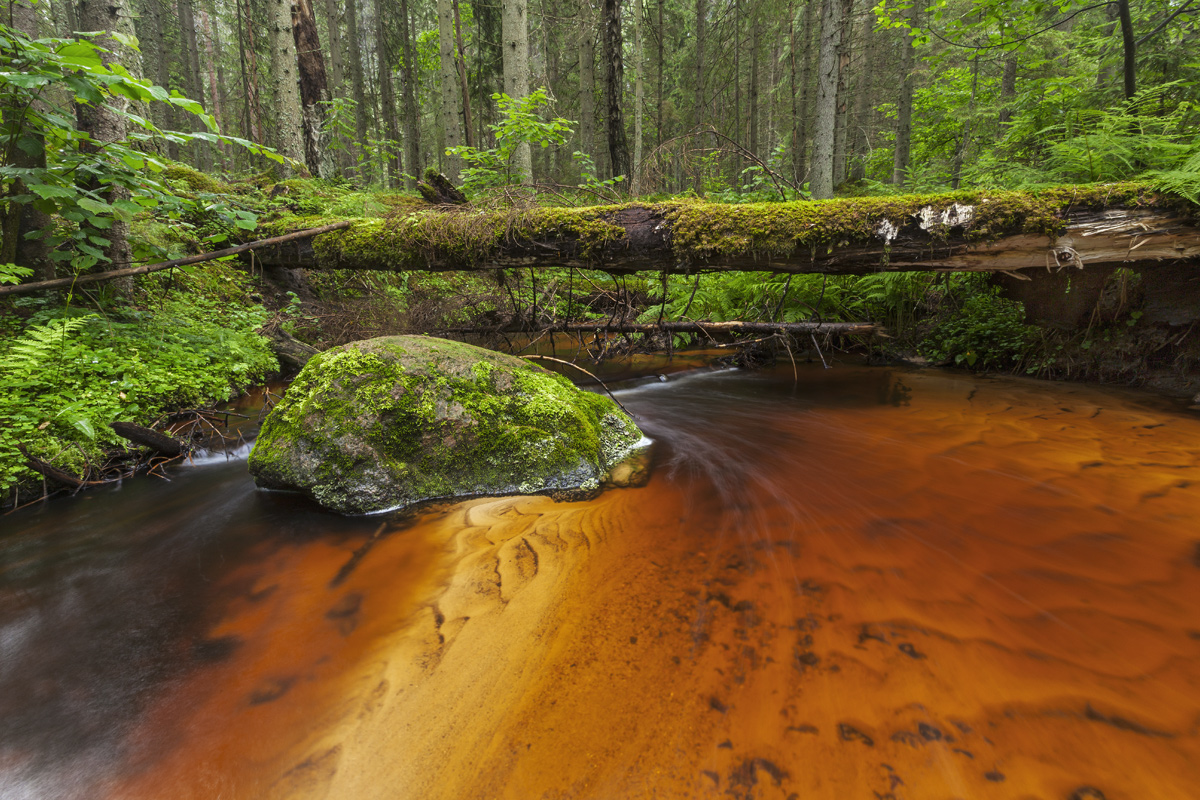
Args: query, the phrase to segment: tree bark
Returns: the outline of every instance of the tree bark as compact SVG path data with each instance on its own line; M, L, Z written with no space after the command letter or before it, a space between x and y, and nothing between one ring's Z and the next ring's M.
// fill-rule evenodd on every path
M452 0L437 0L439 56L439 94L440 98L439 117L444 146L447 151L460 145L461 89L457 65L454 29L454 10ZM441 160L443 173L453 182L458 182L461 158L446 151Z
M1136 92L1136 45L1130 11L1129 0L1117 0L1118 9L1123 45L1123 81L1126 100L1132 99Z
M279 166L280 179L290 177L296 165L305 164L305 152L301 104L297 72L296 46L293 31L293 0L269 0L272 15L271 33L272 76L275 92L275 118L277 129L277 148L282 155L291 160Z
M898 187L904 187L910 163L913 100L915 79L913 74L915 49L912 35L906 31L902 31L900 70L901 84L897 107L897 121L893 157L893 170L892 183ZM914 25L917 21L915 4L908 12L908 21Z
M310 172L321 179L332 179L336 173L336 165L328 148L328 135L325 129L328 103L330 99L324 60L318 37L318 31L311 0L292 0L293 32L297 55L301 109L303 126L305 162Z
M344 89L344 61L341 28L341 14L338 0L325 0L325 12L327 19L327 38L329 50L329 91L330 97L342 97Z
M421 173L420 144L420 119L416 99L416 56L413 40L413 27L408 0L401 0L401 15L403 20L402 46L404 51L404 67L402 71L404 115L403 119L405 154L406 184L409 189L416 188Z
M842 4L841 14L842 26L837 52L836 113L835 120L833 182L835 187L840 185L846 180L848 127L850 123L849 114L849 82L853 43L852 26L852 11L854 0L841 0Z
M611 172L611 177L628 176L630 169L628 146L622 112L624 80L622 23L620 0L604 0L605 33L604 40L605 70L606 126Z
M1002 105L998 116L998 120L1002 128L1006 128L1010 125L1013 115L1012 102L1016 95L1016 85L1018 62L1018 56L1014 53L1007 56L1004 61L1004 67L1001 80L1000 97Z
M506 0L503 5L502 15L503 63L504 90L507 95L515 100L525 98L529 93L528 35L527 0ZM526 141L517 146L513 159L514 170L520 175L523 183L530 183L532 179L532 160L530 146Z
M5 202L0 211L0 224L2 228L2 245L0 249L0 263L12 263L32 269L36 281L53 279L55 271L54 262L49 258L50 252L42 237L51 229L51 221L48 215L38 210L30 203ZM39 39L39 28L36 10L30 0L8 0L8 20L14 29L31 39ZM46 162L43 136L38 132L31 132L37 151L32 153L20 147L15 147L9 157L11 165L18 168L45 168ZM24 182L18 179L11 183L6 194L11 197L26 194ZM4 117L24 114L25 108L4 108ZM26 238L34 232L40 232L42 236ZM31 110L46 110L36 107Z
M461 89L461 101L463 140L467 146L474 147L475 143L473 133L471 102L467 72L465 52L460 15L459 0L452 0L454 16L454 25L456 44L456 63Z
M384 15L384 4L382 0L375 0L375 29L381 121L386 142L383 147L387 169L387 182L389 186L399 187L402 172L399 148L400 144L400 134L395 104L392 61Z
M818 62L816 113L812 175L810 189L814 199L828 199L833 197L834 179L834 155L837 109L838 59L842 31L841 0L822 0L822 16Z
M356 141L354 147L358 169L359 181L366 186L372 182L371 156L367 149L368 135L368 112L360 32L358 22L358 0L346 0L346 16L349 64L351 79L352 98L355 105L355 133Z
M595 35L596 29L592 17L590 0L581 0L579 8L580 97L580 151L589 157L595 159L595 77L594 73L595 51Z
M644 88L643 73L644 69L642 32L644 11L643 0L635 0L634 17L634 66L635 78L634 121L634 143L630 192L635 196L639 190L639 176L643 158L643 118Z
M1105 207L1072 191L1049 193L1044 201L1033 193L1023 200L1059 218L1059 233L1051 235L1030 229L992 194L979 193L973 206L961 195L957 202L938 197L888 200L866 205L858 197L815 206L809 202L771 204L770 211L736 206L684 204L674 207L629 205L615 210L575 209L570 212L575 223L563 218L563 209L527 212L520 220L520 229L545 231L540 234L520 234L507 213L461 220L439 213L427 228L404 219L389 223L355 222L355 227L322 240L319 259L307 241L288 249L264 249L260 263L322 269L411 270L434 271L503 268L580 267L622 273L656 269L681 275L698 271L768 271L828 274L861 274L885 271L934 270L979 271L1113 266L1200 257L1200 232L1189 212L1166 205L1149 207ZM461 238L451 235L458 226L470 226L464 237L495 228L495 237L473 243L477 255L463 257ZM795 241L794 247L755 243L744 235L750 224L777 229L776 242ZM570 231L600 222L621 231L589 244ZM698 227L708 243L731 237L740 243L715 251L703 245L694 250ZM824 231L814 241L803 241L816 230Z
M129 106L127 100L114 96L99 104L78 104L76 110L80 129L88 133L93 143L86 147L100 149L107 143L125 140L127 133L126 119L123 114ZM125 0L85 0L79 4L79 23L88 31L117 32L133 38L134 30L130 10ZM104 269L113 270L125 267L132 261L132 254L128 241L129 223L117 218L103 234L111 243L102 249L108 260ZM109 35L100 35L93 40L107 52L101 53L101 60L106 66L119 63L135 76L140 76L140 62L131 50ZM101 192L109 204L129 198L128 190L117 187L110 187ZM124 292L132 289L132 281L123 280L116 285Z
M178 0L177 7L182 38L181 67L184 91L189 98L201 103L204 98L192 0ZM202 171L207 171L211 167L209 147L202 143L195 143L191 145L194 155L194 164ZM185 114L185 131L197 131L199 123Z

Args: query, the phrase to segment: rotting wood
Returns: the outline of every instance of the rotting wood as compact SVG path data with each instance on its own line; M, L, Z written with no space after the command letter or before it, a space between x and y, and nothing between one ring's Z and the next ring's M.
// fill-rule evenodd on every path
M349 219L317 228L298 231L283 235L206 253L138 267L60 279L0 287L0 296L24 294L61 288L65 288L124 277L146 274L171 268L215 260L257 249L297 241L351 227L355 223Z
M67 487L77 489L88 486L96 486L111 482L106 480L83 480L61 470L29 453L24 445L18 444L17 448L25 458L28 467L41 474L48 480Z
M869 335L881 333L882 327L873 323L826 322L805 322L783 323L734 321L722 322L684 322L636 323L608 322L604 320L597 321L537 326L526 326L508 325L500 328L490 327L461 327L441 329L438 333L472 334L549 332L567 332L634 333L651 334L660 332L671 333L684 333L691 332L733 334L764 334L787 333L848 335Z
M113 431L126 440L148 448L164 455L173 456L180 455L191 450L191 445L176 438L132 423L120 421L115 421L109 424Z
M895 220L881 214L865 235L859 218L853 221L859 230L807 245L798 238L793 248L759 247L749 231L745 247L724 250L681 246L675 208L660 206L629 206L580 212L561 226L545 220L540 211L506 220L502 212L467 215L459 222L431 221L427 237L412 219L403 222L410 228L402 232L381 221L358 221L343 240L328 236L316 251L309 240L296 247L265 251L261 260L271 265L325 269L445 271L471 269L566 267L601 269L615 274L658 269L672 274L725 271L771 271L789 273L860 274L888 271L1012 271L1032 268L1063 269L1184 259L1200 256L1200 230L1190 214L1171 206L1095 208L1064 205L1055 235L1019 230L980 237L969 219L976 207L957 205L931 207ZM597 243L570 229L575 222L608 225L613 233ZM477 233L481 231L500 230L492 240ZM449 227L476 225L476 231ZM473 245L461 244L474 236Z

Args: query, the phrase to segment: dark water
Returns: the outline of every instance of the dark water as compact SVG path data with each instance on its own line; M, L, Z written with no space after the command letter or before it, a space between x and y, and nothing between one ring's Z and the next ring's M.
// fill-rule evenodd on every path
M142 797L1062 797L1091 786L1107 797L1200 797L1200 419L1165 399L1084 387L850 366L770 373L696 372L627 380L618 396L658 445L651 486L566 505L534 498L448 505L411 520L337 517L287 495L256 492L241 459L216 459L20 512L0 520L0 798ZM654 376L670 370L650 362L639 367Z

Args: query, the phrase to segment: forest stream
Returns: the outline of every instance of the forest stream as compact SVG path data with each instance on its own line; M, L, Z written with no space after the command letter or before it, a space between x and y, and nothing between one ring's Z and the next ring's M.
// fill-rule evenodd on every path
M904 368L804 364L760 372L698 369L657 377L669 367L651 360L616 393L655 444L651 483L581 502L510 496L444 504L407 517L340 518L294 496L256 491L242 456L205 458L160 477L141 477L0 517L0 799L395 800L702 798L1185 800L1200 797L1200 416L1169 400L1131 391Z

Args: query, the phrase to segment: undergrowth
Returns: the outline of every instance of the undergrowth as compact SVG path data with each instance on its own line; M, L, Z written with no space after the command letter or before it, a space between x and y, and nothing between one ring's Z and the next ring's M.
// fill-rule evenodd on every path
M108 426L114 419L149 424L165 410L208 404L230 398L236 392L258 382L278 368L266 341L255 332L269 316L260 305L245 305L194 295L175 295L139 306L114 307L101 313L87 312L57 303L27 304L18 311L35 311L24 320L14 314L4 315L0 344L0 496L11 498L20 484L30 485L38 476L27 467L17 445L23 444L30 454L78 476L96 475L110 450L123 444Z

